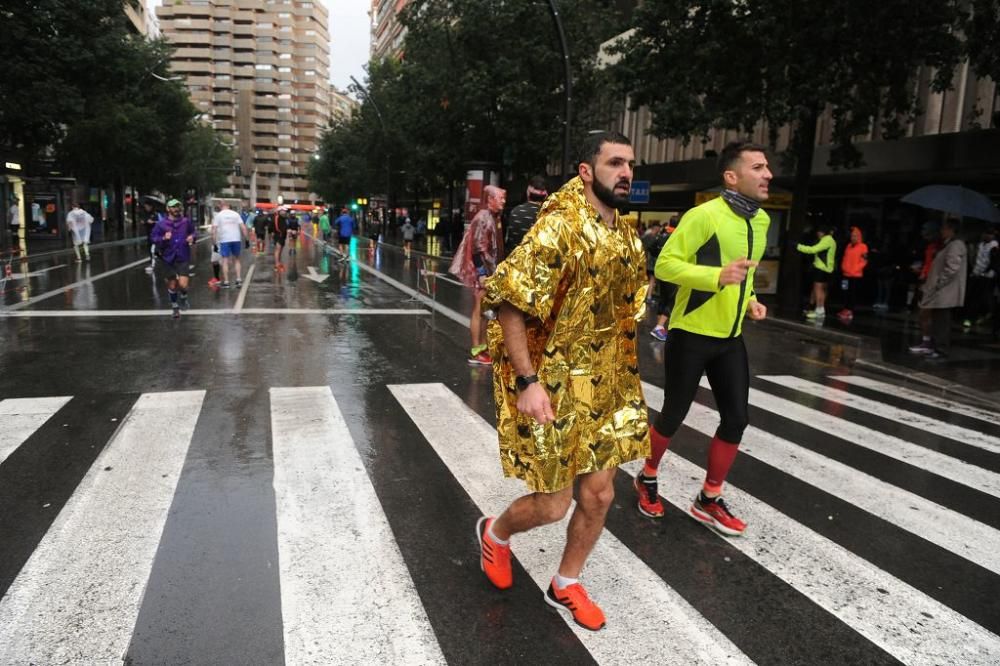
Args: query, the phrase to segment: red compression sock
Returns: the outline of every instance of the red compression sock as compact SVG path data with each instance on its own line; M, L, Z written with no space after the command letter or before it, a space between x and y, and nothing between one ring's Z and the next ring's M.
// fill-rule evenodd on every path
M704 486L705 490L714 494L720 494L725 480L738 452L739 444L725 441L716 436L710 442L708 458L707 474Z
M645 462L644 474L648 476L655 476L659 465L670 444L671 438L661 434L652 427L650 427L650 436L652 448L651 455Z

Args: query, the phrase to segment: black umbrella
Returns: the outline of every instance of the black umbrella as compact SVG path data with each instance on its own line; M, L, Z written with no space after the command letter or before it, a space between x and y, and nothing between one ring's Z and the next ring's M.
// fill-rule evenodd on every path
M902 197L901 201L919 206L952 214L961 217L970 217L995 223L1000 223L1000 211L987 196L960 186L944 185L930 185L918 189Z

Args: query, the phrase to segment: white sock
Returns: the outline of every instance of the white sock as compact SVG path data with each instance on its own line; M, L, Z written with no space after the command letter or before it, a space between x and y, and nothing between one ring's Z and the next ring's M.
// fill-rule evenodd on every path
M558 589L564 589L571 585L578 583L578 578L568 578L564 577L557 573L554 577L553 581Z
M487 531L488 535L492 541L499 545L508 545L510 540L504 540L497 537L493 530L493 522L491 522L489 527Z
M815 310L816 315L825 314L825 307L817 307Z

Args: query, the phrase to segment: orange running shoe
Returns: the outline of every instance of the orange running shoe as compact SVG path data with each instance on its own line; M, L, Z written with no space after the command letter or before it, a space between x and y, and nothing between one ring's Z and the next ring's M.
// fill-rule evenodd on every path
M509 589L513 583L510 546L498 544L490 538L488 531L495 519L483 516L477 523L476 530L481 549L481 556L480 560L481 568L494 586L500 589Z
M597 631L603 628L606 624L603 612L598 605L591 600L582 585L578 583L570 585L563 589L557 588L553 579L544 597L547 604L559 610L570 612L575 622L579 625L591 631Z
M657 477L649 477L640 472L634 479L634 487L638 495L638 511L644 516L652 518L662 518L664 514L664 508L658 494Z

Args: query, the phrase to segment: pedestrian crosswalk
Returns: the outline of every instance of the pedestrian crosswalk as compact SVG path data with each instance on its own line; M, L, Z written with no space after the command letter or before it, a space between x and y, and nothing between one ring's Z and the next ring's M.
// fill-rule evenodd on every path
M267 460L273 491L265 535L276 546L279 592L258 599L281 610L276 652L289 664L475 664L489 659L488 641L510 641L509 659L518 663L681 664L815 663L1000 664L1000 456L993 412L866 377L763 375L752 380L751 421L726 491L730 505L750 526L739 539L719 536L684 516L704 474L705 443L719 422L708 391L701 391L661 468L660 489L669 511L660 523L638 517L628 483L642 463L625 464L607 525L585 568L583 580L608 617L607 629L592 633L549 613L540 599L557 565L568 520L514 537L515 589L501 594L479 577L473 515L496 513L525 491L521 482L502 478L489 404L470 399L463 387L434 383L386 384L360 407L338 386L274 387L260 394L248 417L265 419ZM44 464L79 455L90 463L12 580L0 579L0 663L141 663L128 657L139 636L176 631L172 626L138 626L144 601L184 593L151 572L181 531L165 529L196 453L199 423L217 421L224 407L205 389L143 394L124 413L95 411L92 417L114 422L107 441L70 443ZM17 485L17 467L35 459L19 454L82 412L69 396L0 400L0 513L8 502L44 504L47 498ZM261 654L250 654L214 635L232 663L269 663ZM173 599L171 603L227 606L226 590L205 589L212 599ZM647 405L656 412L664 402L664 388L644 382ZM7 521L0 539L19 539L18 526ZM441 533L467 536L439 544ZM432 479L415 470L439 470ZM82 448L101 448L88 459ZM954 420L932 418L946 410ZM415 536L409 525L427 526Z

